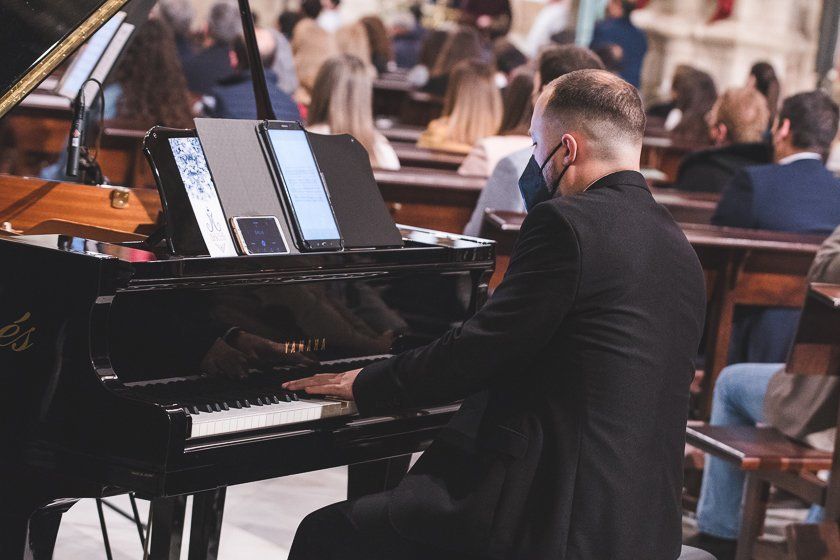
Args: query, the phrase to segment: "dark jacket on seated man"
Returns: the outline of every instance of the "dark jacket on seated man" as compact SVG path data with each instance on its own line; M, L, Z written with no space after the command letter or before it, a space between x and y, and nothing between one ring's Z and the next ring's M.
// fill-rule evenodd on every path
M721 192L736 173L745 167L770 163L772 159L772 149L767 143L738 143L721 147L709 148L688 154L681 162L674 187L680 190L698 192Z
M840 222L840 182L825 166L822 159L837 131L838 107L821 92L810 92L787 98L779 114L779 125L774 131L775 164L748 167L735 175L724 191L712 220L715 225L803 233L831 233ZM784 362L796 328L798 310L766 308L748 308L737 313L730 350L730 362Z
M256 104L250 72L240 72L223 79L218 85L211 90L211 94L216 106L206 112L217 118L257 119ZM269 95L277 120L297 121L301 120L298 106L290 96L279 88L277 84L277 77L271 69L265 69L266 81Z
M687 389L703 319L703 281L698 259L667 211L655 203L640 173L627 171L605 176L580 195L556 198L535 207L526 218L506 275L487 305L469 321L431 345L364 368L354 389L360 410L367 414L460 398L486 383L492 388L466 400L458 414L392 494L375 496L356 512L363 527L366 513L387 502L388 516L396 531L406 538L479 555L483 558L652 559L676 558L679 552L680 466L688 399Z

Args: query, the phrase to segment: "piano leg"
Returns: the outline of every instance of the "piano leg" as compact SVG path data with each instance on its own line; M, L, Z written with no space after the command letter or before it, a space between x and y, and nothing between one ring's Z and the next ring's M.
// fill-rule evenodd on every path
M411 458L411 454L392 458L348 465L348 499L353 499L366 495L385 491L396 487L408 470Z
M186 504L186 495L164 498L159 498L151 501L152 515L151 513L152 524L150 550L150 558L157 560L179 560L181 551Z
M3 511L0 515L0 558L5 559L40 560L52 560L53 553L62 515L74 504L77 500L67 500L54 505L38 509L28 514L23 512L19 514Z
M194 494L190 534L190 540L188 560L217 560L226 494L226 488L222 487L217 489Z

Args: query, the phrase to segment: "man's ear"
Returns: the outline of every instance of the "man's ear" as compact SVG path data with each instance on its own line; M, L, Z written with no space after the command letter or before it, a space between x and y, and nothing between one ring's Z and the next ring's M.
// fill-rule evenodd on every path
M235 51L231 50L230 50L228 54L229 54L229 62L232 68L235 70L239 68L239 62L238 57Z
M576 161L579 147L576 139L572 136L566 133L561 140L564 146L559 150L565 150L565 154L561 160L563 166L567 166L570 165Z
M789 119L786 118L779 121L774 134L777 140L783 140L788 138L791 134L791 124Z
M718 123L710 128L710 135L712 140L715 145L720 145L724 144L727 140L728 134L728 127L722 123Z

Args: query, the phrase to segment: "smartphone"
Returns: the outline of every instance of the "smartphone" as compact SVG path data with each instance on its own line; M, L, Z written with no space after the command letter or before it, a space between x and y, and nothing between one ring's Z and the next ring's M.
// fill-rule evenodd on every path
M292 122L264 121L260 126L260 131L289 208L295 232L300 242L300 249L310 251L326 251L342 249L343 243L325 182L316 161L305 131L299 123Z
M238 246L241 252L246 255L287 254L289 251L277 218L273 216L259 216L257 217L235 217L230 220L232 229Z

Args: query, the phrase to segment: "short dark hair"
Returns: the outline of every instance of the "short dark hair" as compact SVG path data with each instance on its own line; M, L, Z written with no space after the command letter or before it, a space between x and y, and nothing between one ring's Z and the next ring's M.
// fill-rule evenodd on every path
M545 114L561 121L562 125L570 130L579 130L596 139L607 150L619 144L626 144L628 140L641 144L644 134L646 119L642 101L636 88L619 77L604 70L577 70L569 73L551 82L547 87L551 89L545 109Z
M793 145L798 148L815 150L823 154L827 154L838 130L838 119L840 115L837 105L824 92L816 90L802 93L786 98L783 103L778 115L779 122L789 119Z
M315 19L319 16L322 9L322 5L320 0L304 0L301 4L301 11L305 16L310 18Z
M541 89L556 79L573 71L589 69L604 70L604 65L600 58L590 49L574 45L562 45L550 47L541 52L538 59L538 70L540 74Z

